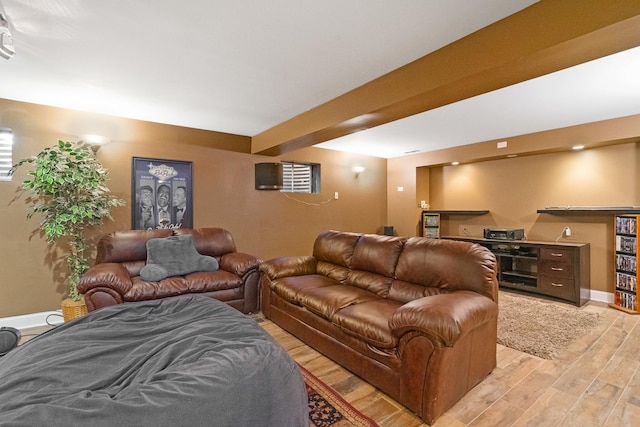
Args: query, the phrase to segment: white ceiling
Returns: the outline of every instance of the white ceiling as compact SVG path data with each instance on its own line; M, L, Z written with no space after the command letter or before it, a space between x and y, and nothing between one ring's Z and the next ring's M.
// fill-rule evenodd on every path
M632 115L640 114L640 48L635 48L551 74L445 106L381 126L320 144L320 147L359 153L375 152L378 157L392 158L414 152L425 152L496 139L506 139L519 135Z
M23 101L164 123L251 136L261 132L511 14L536 2L532 0L281 0L108 0L0 0L14 30L15 56L8 61L0 59L0 98ZM332 141L319 146L390 158L416 150L425 151L640 113L640 49L635 49Z

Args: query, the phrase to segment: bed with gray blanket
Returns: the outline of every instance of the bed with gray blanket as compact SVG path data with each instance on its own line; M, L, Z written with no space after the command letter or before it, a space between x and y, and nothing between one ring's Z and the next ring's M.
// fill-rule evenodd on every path
M21 426L256 426L309 426L308 400L303 379L297 365L277 343L252 319L223 303L207 297L191 295L110 306L64 324L35 338L0 358L0 425Z

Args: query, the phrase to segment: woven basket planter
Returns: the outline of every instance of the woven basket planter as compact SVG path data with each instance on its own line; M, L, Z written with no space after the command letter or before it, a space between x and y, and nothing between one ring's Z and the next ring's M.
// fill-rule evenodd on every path
M63 316L64 321L66 322L82 316L88 313L87 307L83 297L81 300L77 301L68 298L62 301L61 305Z

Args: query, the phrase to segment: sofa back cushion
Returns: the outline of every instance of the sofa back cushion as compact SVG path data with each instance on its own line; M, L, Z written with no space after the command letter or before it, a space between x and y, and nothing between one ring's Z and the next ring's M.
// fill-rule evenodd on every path
M388 298L399 302L406 303L427 296L437 295L442 293L439 287L435 287L425 286L421 284L417 284L400 280L394 280L391 285Z
M147 258L147 249L146 244L149 239L156 238L164 238L173 235L179 235L192 234L196 249L200 254L215 257L219 259L222 255L237 251L232 235L226 230L221 228L200 228L198 229L158 229L117 231L106 235L99 240L97 248L96 264L110 262L121 263L128 271L131 277L139 276L141 269L145 266Z
M430 288L423 291L423 295L460 290L471 290L497 301L498 286L496 276L497 265L495 256L487 249L480 245L469 242L412 237L407 240L398 261L395 274L397 280L393 283L389 294L390 298L400 301L410 301L421 292L413 285L419 285Z
M315 240L313 250L313 255L316 259L318 273L331 278L341 283L346 283L355 247L361 235L356 233L329 230L321 232Z
M163 238L172 235L172 230L168 229L153 229L149 230L139 230L117 231L103 236L99 241L97 247L96 264L109 262L122 263L141 261L145 263L147 256L146 242L152 238Z
M382 297L387 297L394 275L395 268L407 238L369 234L365 234L360 237L355 247L351 262L351 271L348 273L347 284L361 288L377 294Z
M196 250L202 255L210 256L218 258L226 254L236 252L236 246L233 238L230 232L222 228L215 228L184 229L173 229L175 235L182 235L189 234L193 235L193 239L195 244Z

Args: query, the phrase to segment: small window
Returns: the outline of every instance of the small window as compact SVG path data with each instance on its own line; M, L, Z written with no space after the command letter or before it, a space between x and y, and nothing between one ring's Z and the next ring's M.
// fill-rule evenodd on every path
M13 137L12 130L5 128L0 128L0 181L11 181L12 177L8 174L13 165L12 160Z
M320 193L320 164L291 162L283 161L283 186L281 189L282 192L307 193Z

